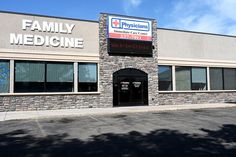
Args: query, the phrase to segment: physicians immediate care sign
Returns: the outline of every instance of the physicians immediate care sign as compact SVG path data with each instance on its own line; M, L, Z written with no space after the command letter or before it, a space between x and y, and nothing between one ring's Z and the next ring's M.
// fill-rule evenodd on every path
M147 56L151 57L152 55L152 48L153 50L152 41L152 22L151 20L130 18L125 17L113 16L108 16L108 53L111 55L118 55L139 56Z
M123 17L113 16L109 16L108 19L108 38L123 39L135 40L144 41L152 41L152 21L148 20L136 19Z

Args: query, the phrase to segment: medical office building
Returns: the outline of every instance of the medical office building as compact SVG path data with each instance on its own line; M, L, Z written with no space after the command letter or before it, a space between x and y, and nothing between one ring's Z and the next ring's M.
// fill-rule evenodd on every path
M158 28L157 21L152 19L101 13L98 21L83 20L36 15L7 12L0 12L0 111L42 110L59 109L92 108L147 105L151 106L160 105L227 102L236 102L236 37L232 36L186 31Z

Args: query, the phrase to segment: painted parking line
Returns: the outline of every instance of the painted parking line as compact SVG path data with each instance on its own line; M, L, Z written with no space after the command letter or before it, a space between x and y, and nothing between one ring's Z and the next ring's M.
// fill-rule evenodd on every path
M40 130L41 135L44 137L48 136L47 135L41 124L39 122L37 118L36 117L35 121L39 130Z
M98 119L91 115L88 115L88 117L98 122L102 122L102 121Z
M44 137L48 136L47 135L41 124L40 124L38 120L39 113L37 110L37 118L36 116L35 121L39 130L40 130L42 136Z

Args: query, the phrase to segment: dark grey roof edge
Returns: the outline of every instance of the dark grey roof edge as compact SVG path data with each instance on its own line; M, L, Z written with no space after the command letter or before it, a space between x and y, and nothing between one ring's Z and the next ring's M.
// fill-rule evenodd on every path
M40 14L26 13L19 12L7 11L0 10L0 13L2 13L14 14L23 15L36 16L40 17L55 18L60 19L71 20L80 21L89 22L100 23L98 21L92 20L87 20L74 18L70 18L57 16L43 15Z
M200 32L196 31L192 31L177 29L165 28L161 28L159 27L156 29L165 30L173 31L184 32L189 33L202 34L209 35L218 36L227 37L236 38L236 36L232 35L227 35L214 33Z

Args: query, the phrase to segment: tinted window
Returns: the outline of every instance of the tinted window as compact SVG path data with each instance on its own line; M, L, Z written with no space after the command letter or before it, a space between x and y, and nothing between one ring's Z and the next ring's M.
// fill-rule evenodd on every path
M172 67L170 66L158 66L158 75L159 83L158 87L159 85L159 90L162 91L167 91L172 90Z
M6 61L0 60L0 93L7 93L9 92L9 88L10 68L9 61Z
M45 72L45 66L44 62L28 62L16 61L15 64L15 76L14 91L17 92L43 92L44 90Z
M206 68L198 67L176 67L176 90L206 90L207 88L207 83Z
M207 81L206 72L206 68L194 67L192 69L192 80L191 89L194 90L206 90L207 88Z
M47 63L46 87L47 87L46 91L49 92L72 92L74 84L73 83L73 64L71 63Z
M210 86L211 90L223 90L223 72L222 68L210 68Z
M47 62L34 62L20 61L16 61L15 64L15 84L14 91L17 92L72 92L73 90L73 63L69 63Z
M176 70L176 90L191 90L191 68L189 67L176 67L175 72Z
M224 71L224 89L227 90L236 90L236 69L231 69L225 68Z
M79 63L78 71L79 75L78 82L78 91L81 92L97 91L97 64L91 63Z

